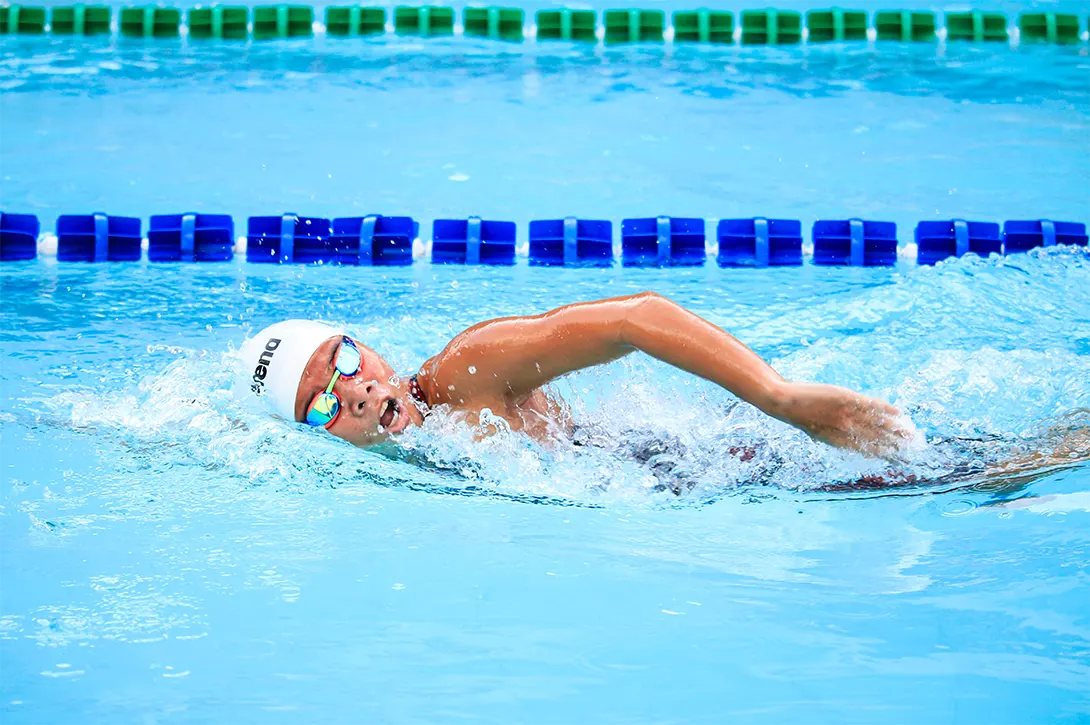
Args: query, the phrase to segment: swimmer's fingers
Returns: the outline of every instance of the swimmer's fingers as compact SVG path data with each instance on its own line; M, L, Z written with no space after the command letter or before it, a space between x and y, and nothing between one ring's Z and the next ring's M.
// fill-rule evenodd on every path
M863 452L878 457L899 462L907 459L914 443L920 440L920 434L910 419L891 405L883 404L881 412L874 416L873 426L866 437L866 444L863 448Z
M917 436L914 426L902 412L887 402L836 386L815 384L791 383L787 388L782 418L804 431L816 440L838 447L853 450L868 455L891 459L901 458L909 442Z
M829 428L818 439L835 446L851 450L870 456L899 461L905 459L910 442L917 438L918 434L913 424L900 410L884 401L843 390L847 401L839 416L831 416L826 422Z

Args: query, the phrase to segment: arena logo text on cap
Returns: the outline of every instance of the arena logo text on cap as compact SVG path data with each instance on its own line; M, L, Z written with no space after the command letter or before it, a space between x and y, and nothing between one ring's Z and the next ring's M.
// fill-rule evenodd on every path
M264 381L268 372L268 367L271 365L274 353L282 341L278 338L269 338L254 370L251 390L258 395L262 393L264 386Z

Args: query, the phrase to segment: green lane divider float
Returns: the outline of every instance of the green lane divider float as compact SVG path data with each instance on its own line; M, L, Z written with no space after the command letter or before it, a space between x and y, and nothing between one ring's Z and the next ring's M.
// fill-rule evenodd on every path
M584 42L597 42L596 30L597 20L595 12L591 10L574 10L565 8L558 10L539 10L536 15L537 40L560 40Z
M325 13L326 33L333 36L368 36L384 34L386 21L385 9L380 7L363 7L362 6L327 7Z
M0 7L0 34L32 34L37 35L44 34L46 22L46 9L42 7L14 5Z
M799 44L802 38L802 17L799 12L770 9L746 10L741 13L742 44L747 45L763 44L772 45Z
M890 40L906 42L932 42L936 40L936 22L934 14L928 11L878 11L875 15L875 22L876 36L878 40Z
M734 15L730 12L702 9L695 11L675 11L672 16L675 42L692 42L726 44L732 44L734 40Z
M524 11L518 8L488 7L466 7L463 14L463 26L465 36L482 37L498 40L517 42L523 41Z
M120 34L127 37L158 38L178 38L180 33L181 11L175 8L146 6L124 8L120 9L119 28Z
M1024 13L1019 18L1019 25L1022 42L1075 43L1080 40L1080 32L1078 16L1071 14L1039 13Z
M826 42L863 41L867 40L868 20L867 13L863 11L833 8L829 9L808 11L806 15L809 42Z
M394 24L396 33L404 35L418 35L426 37L453 35L455 15L453 8L444 6L400 6L395 8L394 15Z
M611 44L645 42L663 42L665 38L665 13L660 10L616 9L606 11L604 15L605 42Z
M248 36L249 9L245 6L215 6L208 8L195 8L188 11L187 24L190 38L201 39L232 40L246 40Z
M79 5L71 6L60 6L52 8L51 23L51 29L54 34L77 35L88 36L110 34L111 8L101 5Z
M308 37L313 35L314 12L313 7L301 5L268 5L253 7L253 38L257 40L280 39L302 37Z
M254 6L251 26L250 8L243 6L217 6L189 9L186 20L189 36L196 39L246 40L251 36L256 40L307 37L314 35L314 7L286 4ZM44 34L48 23L57 35L99 35L111 33L111 10L110 6L77 4L52 7L0 5L0 34ZM743 10L739 21L743 45L796 45L802 41L803 16L800 12L771 9ZM665 41L667 27L665 14L662 10L613 9L603 12L604 41L609 44ZM810 43L866 41L870 27L866 11L832 8L807 11L804 17ZM733 12L704 9L672 12L673 41L727 44L734 42L735 20ZM466 36L518 42L524 40L525 12L518 7L465 7L462 25ZM936 14L930 11L878 10L873 16L876 39L906 42L933 42L938 38ZM173 7L137 6L120 8L118 29L124 37L175 38L181 34L182 11ZM594 10L543 9L536 12L537 39L598 42L597 14ZM998 42L1011 40L1008 18L1003 13L975 11L945 13L945 37L950 41ZM386 32L387 10L379 6L346 5L325 7L325 31L332 36L371 36ZM1082 40L1079 15L1029 11L1018 16L1018 25L1023 42L1078 43ZM456 10L449 6L397 6L393 11L394 30L401 35L453 36Z
M947 40L966 40L978 42L996 41L1009 42L1006 16L1000 13L986 13L979 11L946 13L945 20L947 35Z

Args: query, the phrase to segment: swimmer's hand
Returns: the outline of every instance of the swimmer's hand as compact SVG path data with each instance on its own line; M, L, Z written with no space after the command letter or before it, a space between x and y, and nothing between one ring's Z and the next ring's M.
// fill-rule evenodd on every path
M910 421L897 409L884 401L832 385L786 382L776 391L774 404L768 412L780 419L802 430L815 439L833 446L891 460L902 458L907 444L915 437L916 432Z

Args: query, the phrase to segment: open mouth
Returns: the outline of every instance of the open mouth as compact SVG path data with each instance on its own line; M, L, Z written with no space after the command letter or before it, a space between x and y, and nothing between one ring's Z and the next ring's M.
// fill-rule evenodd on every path
M380 426L383 428L389 428L396 419L399 411L397 401L390 397L383 406L379 419Z

